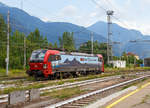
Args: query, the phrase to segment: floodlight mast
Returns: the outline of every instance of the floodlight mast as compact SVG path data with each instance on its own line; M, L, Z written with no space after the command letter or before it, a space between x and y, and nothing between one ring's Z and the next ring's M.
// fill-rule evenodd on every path
M107 42L107 64L111 63L110 62L110 60L112 60L113 58L112 55L113 57L112 52L112 45L111 38L112 34L111 25L112 25L111 16L113 15L114 11L110 10L109 10L106 12L107 14L108 27L108 31Z

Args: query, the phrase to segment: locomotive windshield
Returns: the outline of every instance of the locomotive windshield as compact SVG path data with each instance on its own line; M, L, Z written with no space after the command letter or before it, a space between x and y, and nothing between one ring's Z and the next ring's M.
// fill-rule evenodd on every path
M61 59L60 55L50 55L49 59L47 60L50 61L56 61L61 60Z
M47 50L35 50L37 51L33 51L30 59L30 62L42 62L44 59L45 54Z

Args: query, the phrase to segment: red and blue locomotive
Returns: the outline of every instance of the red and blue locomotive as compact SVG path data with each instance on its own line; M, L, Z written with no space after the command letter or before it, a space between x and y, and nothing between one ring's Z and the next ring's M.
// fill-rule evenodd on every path
M32 55L31 55L29 64L30 68L27 72L28 75L30 76L39 77L52 78L56 77L60 77L60 75L62 75L66 77L70 75L76 76L81 75L86 75L90 73L94 73L97 74L103 72L104 72L104 67L103 56L99 54L96 55L83 53L75 53L77 52L72 53L62 52L55 50L47 50L43 49L45 50L36 50L32 52Z

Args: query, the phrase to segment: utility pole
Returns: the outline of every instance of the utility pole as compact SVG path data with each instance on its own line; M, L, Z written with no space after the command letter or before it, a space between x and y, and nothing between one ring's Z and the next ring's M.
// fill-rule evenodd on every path
M122 57L121 51L122 53L121 48L121 41L120 39L119 50L119 57L120 55L119 59L121 60L121 55ZM120 31L118 34L120 38Z
M62 36L62 45L63 53L65 51L64 46L64 41Z
M136 57L134 55L134 67L136 67Z
M24 69L26 69L26 37L24 35Z
M26 69L26 36L24 36L24 69ZM21 0L21 8L23 11L23 0Z
M108 31L107 44L107 62L109 65L110 61L111 59L112 61L112 45L111 38L112 34L111 27L112 24L111 17L113 15L114 11L109 10L108 12L107 10L107 15L108 27Z
M143 62L145 62L144 57L144 53L145 51L142 52L143 60L142 59L143 63L143 67L145 67L145 63Z
M93 32L91 32L91 54L93 54Z
M7 23L7 52L6 65L6 73L7 77L9 73L9 27L10 29L9 24L9 17L10 13L8 9Z
M145 65L144 61L144 57L143 59L143 67L146 67L144 65Z

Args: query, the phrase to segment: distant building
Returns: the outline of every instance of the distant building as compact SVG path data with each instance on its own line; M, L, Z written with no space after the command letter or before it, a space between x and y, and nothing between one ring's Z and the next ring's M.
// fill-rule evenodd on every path
M144 66L146 67L150 67L150 58L144 58Z
M140 59L138 55L137 55L133 53L129 52L128 51L127 56L134 56L138 61Z
M118 61L111 61L109 62L114 65L112 66L115 68L125 68L126 66L126 61L116 60Z

